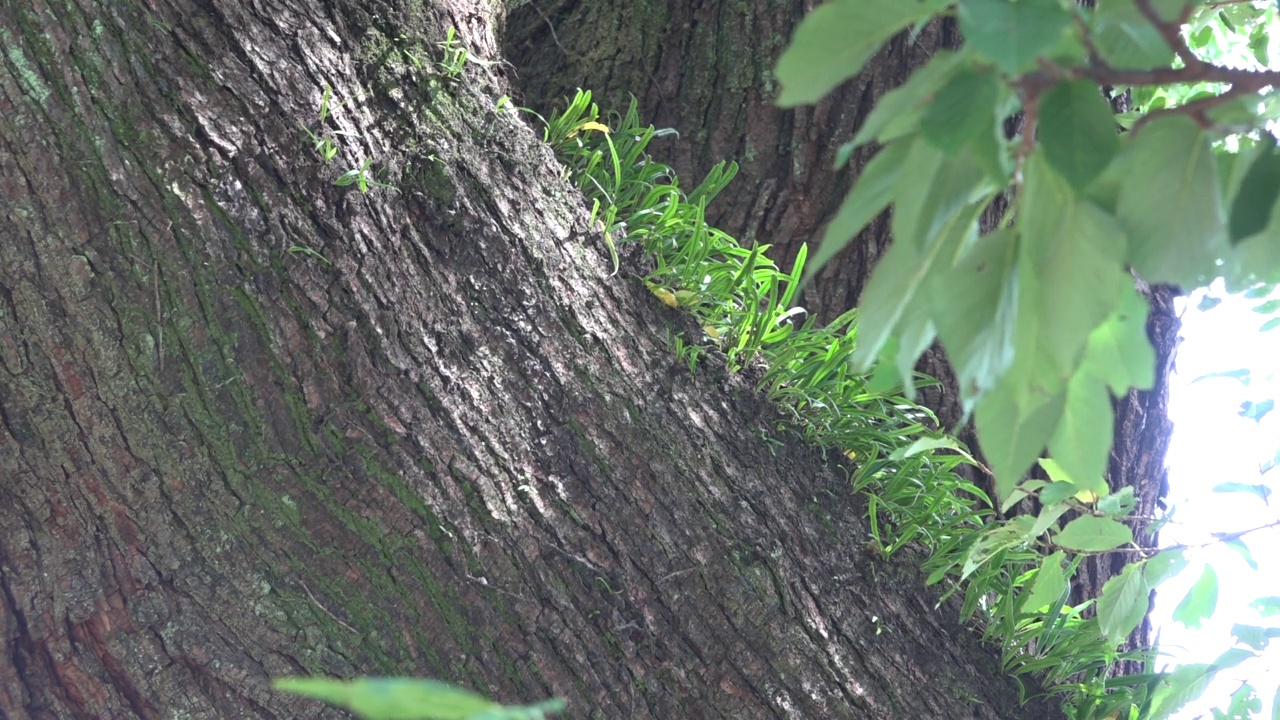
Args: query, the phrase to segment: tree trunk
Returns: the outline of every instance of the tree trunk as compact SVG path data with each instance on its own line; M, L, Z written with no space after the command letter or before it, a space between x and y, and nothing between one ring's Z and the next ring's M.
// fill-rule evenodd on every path
M591 88L606 106L621 108L635 95L644 117L682 133L661 158L684 177L701 178L714 163L735 159L742 167L733 187L709 209L708 220L741 240L771 243L786 268L804 242L814 246L857 174L877 149L859 148L843 171L831 170L838 146L853 135L881 95L902 83L938 49L957 47L961 39L952 22L939 21L892 39L868 64L864 71L812 107L777 109L773 68L800 20L817 2L813 0L674 0L647 2L628 0L526 0L508 18L505 43L520 75L519 87L531 105L547 110L575 87ZM1147 330L1157 354L1157 381L1152 391L1134 392L1116 402L1116 432L1108 479L1113 489L1134 486L1140 516L1150 517L1165 493L1164 459L1172 426L1166 415L1168 376L1180 324L1174 312L1172 288L1154 289ZM887 215L878 219L818 274L801 303L821 318L831 318L854 306L890 236ZM955 428L970 446L978 445L972 426L963 427L963 411L954 375L939 344L923 355L918 368L941 382L920 392L920 401L935 411L943 428ZM1100 556L1086 559L1074 585L1076 601L1096 596L1104 583L1124 566L1125 557ZM1129 641L1133 648L1148 645L1150 635L1145 625ZM1135 528L1137 537L1146 537L1145 525ZM1123 669L1138 673L1136 664Z
M741 379L713 369L690 378L664 343L678 317L633 280L610 278L600 239L548 150L518 116L492 111L508 88L492 64L469 61L454 80L434 66L450 27L476 60L499 58L491 2L158 0L143 5L112 0L0 2L0 347L0 714L8 718L336 717L342 714L268 689L269 676L399 674L440 677L511 702L567 695L572 718L1059 717L1043 699L1019 708L1016 683L1001 676L995 654L935 602L908 561L880 562L862 549L867 530L838 470L792 440L775 447L776 415ZM324 163L303 128L337 141L337 157Z

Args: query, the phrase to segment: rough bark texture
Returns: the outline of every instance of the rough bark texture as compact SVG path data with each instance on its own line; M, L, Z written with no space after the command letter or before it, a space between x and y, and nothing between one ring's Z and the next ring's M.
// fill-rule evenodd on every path
M909 38L905 33L889 42L860 74L814 106L785 110L774 107L773 67L803 15L817 3L810 0L527 0L509 18L505 39L529 104L548 108L576 87L590 88L608 107L621 108L634 94L645 118L683 133L660 158L686 177L699 178L715 163L728 159L741 163L740 176L708 213L712 222L736 237L774 244L785 268L803 243L813 244L874 149L861 148L842 172L831 169L837 147L852 136L881 94L901 83L939 48L956 46L960 39L952 24L936 21ZM1173 291L1165 288L1153 295L1148 330L1158 357L1156 388L1148 392L1132 392L1117 402L1115 448L1108 478L1113 488L1134 486L1140 511L1152 509L1164 492L1164 458L1171 429L1165 411L1168 371L1176 343L1178 323L1172 304ZM828 319L853 306L890 238L886 217L881 217L819 274L801 304ZM953 374L940 347L936 346L924 354L917 368L942 382L921 392L921 401L934 410L945 427L957 427L963 415ZM1123 566L1125 557L1108 556L1088 559L1079 574L1078 597L1095 597L1102 584ZM1147 645L1149 633L1143 628L1130 640L1133 646ZM971 427L961 429L961 438L974 446L976 439Z
M799 444L762 441L778 432L770 411L739 379L712 371L693 377L675 364L664 337L678 318L633 280L608 277L602 246L548 151L516 116L491 112L506 88L491 67L472 61L454 82L417 66L453 26L475 58L498 57L488 1L311 0L0 2L0 406L0 714L6 718L337 717L340 713L270 691L267 678L300 673L440 676L509 701L568 695L573 718L1056 718L1042 699L1022 708L992 653L935 605L911 567L878 561L861 550L866 534L839 471ZM323 86L332 85L339 156L323 164L300 126L318 131ZM370 158L376 177L400 189L336 187L333 179Z

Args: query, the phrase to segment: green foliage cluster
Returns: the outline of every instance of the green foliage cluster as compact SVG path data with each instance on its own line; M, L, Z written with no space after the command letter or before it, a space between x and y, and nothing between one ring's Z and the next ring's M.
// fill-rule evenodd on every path
M1183 547L1158 552L1135 544L1130 526L1152 520L1132 517L1133 495L1112 491L1105 480L1113 426L1112 397L1153 383L1153 353L1144 332L1147 282L1195 288L1221 276L1228 290L1266 297L1280 280L1280 148L1267 126L1276 118L1280 72L1269 70L1274 3L1195 0L1098 0L1090 9L1066 0L831 0L806 17L777 67L783 106L814 102L860 69L889 37L942 17L955 18L965 42L957 51L939 51L901 86L883 96L856 134L836 155L841 165L861 146L878 147L829 227L809 272L817 270L890 205L894 240L860 299L859 343L851 359L853 370L909 380L916 358L940 338L956 370L966 413L971 411L1004 508L1028 497L1037 498L1041 513L991 524L959 564L961 578L1034 547L1041 559L1020 578L1024 591L996 599L992 617L1016 666L1036 665L1077 694L1067 702L1073 717L1165 718L1202 690L1213 674L1261 653L1275 628L1237 626L1238 645L1212 663L1117 681L1077 671L1082 658L1074 649L1032 661L1061 640L1058 625L1098 623L1091 640L1083 630L1072 634L1085 656L1101 660L1143 620L1150 590L1188 566ZM1105 586L1089 621L1061 603L1080 555L1122 551L1135 561ZM1183 603L1178 620L1195 623L1214 610L1217 586L1209 567ZM982 233L978 218L1003 204L1003 220ZM1255 703L1253 688L1246 685L1227 712ZM1040 461L1051 481L1025 480L1026 471ZM1127 94L1134 107L1116 115Z
M705 206L733 174L733 165L717 166L703 183L685 196L670 168L649 158L644 151L656 131L639 123L634 107L603 124L588 94L580 91L565 112L551 121L545 135L594 206L606 236L641 242L657 266L644 280L666 304L692 312L704 329L705 344L676 338L676 348L686 359L709 348L723 351L732 369L757 360L764 366L759 388L781 406L804 436L853 460L852 487L867 496L872 549L887 555L911 543L927 552L930 583L946 582L950 593L962 592L964 617L981 616L987 638L1003 647L1005 669L1015 676L1031 672L1054 685L1070 704L1091 707L1077 717L1105 717L1107 708L1133 696L1111 689L1106 671L1124 656L1116 651L1116 640L1129 632L1112 626L1146 612L1146 589L1138 599L1134 584L1108 618L1121 618L1100 631L1098 617L1083 617L1091 603L1066 607L1069 577L1079 562L1079 554L1131 541L1130 530L1113 519L1132 508L1132 495L1117 494L1101 504L1112 516L1085 515L1065 525L1056 547L1078 550L1070 561L1062 549L1048 557L1024 538L1042 536L1070 506L1062 499L1047 513L1006 524L996 520L985 493L953 472L958 464L973 461L955 439L926 432L929 411L904 398L874 388L874 379L853 370L860 323L854 310L822 328L810 318L797 327L797 309L789 306L807 254L802 251L791 273L781 273L765 254L769 246L741 247L729 236L705 225ZM1058 482L1052 493L1077 492L1066 482ZM1060 471L1047 460L1050 473Z
M850 358L857 345L856 312L851 311L824 327L793 304L807 254L803 248L792 271L784 274L768 256L769 245L746 247L705 221L705 207L736 173L734 164L717 165L700 185L685 194L671 168L648 157L646 148L658 131L639 122L634 101L627 112L603 122L588 92L579 91L565 111L548 122L546 138L594 207L593 217L606 237L640 243L656 265L643 281L664 303L694 315L702 329L702 338L673 337L677 352L693 371L701 355L710 350L722 352L731 371L753 364L761 370L758 388L786 412L790 425L808 439L853 461L851 479L856 489L868 494L873 546L889 554L914 541L933 549L972 535L991 511L985 493L953 471L962 462L971 461L954 439L932 435L926 427L937 423L929 411L897 395L873 390L868 378L850 371Z

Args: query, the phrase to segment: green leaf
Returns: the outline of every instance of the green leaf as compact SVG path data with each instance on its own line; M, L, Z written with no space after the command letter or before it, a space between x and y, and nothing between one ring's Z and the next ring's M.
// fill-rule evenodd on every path
M1154 119L1138 132L1122 162L1128 176L1120 188L1117 203L1117 217L1129 236L1129 262L1145 280L1194 287L1205 284L1218 274L1217 260L1227 254L1223 231L1225 219L1217 169L1208 135L1185 115Z
M958 12L960 29L967 42L992 61L1006 74L1016 74L1030 66L1035 59L1057 45L1071 21L1071 15L1055 0L961 0Z
M1261 709L1261 699L1257 697L1255 688L1246 681L1232 694L1230 703L1225 713L1216 708L1213 711L1215 720L1252 720Z
M1189 564L1184 552L1180 549L1171 549L1162 551L1147 561L1144 567L1144 575L1145 581L1149 587L1154 588L1164 581L1177 575Z
M1127 564L1119 575L1113 576L1104 585L1097 604L1098 619L1102 631L1112 645L1120 645L1142 621L1148 611L1150 588L1145 579L1144 562Z
M913 302L929 303L921 289L927 287L939 270L948 266L960 247L966 246L977 232L976 222L982 203L969 203L982 174L966 154L956 158L947 158L929 143L915 142L900 176L893 218L894 241L877 265L860 298L859 337L851 361L856 372L867 372ZM912 371L909 361L899 372L903 377Z
M1164 679L1153 695L1151 703L1152 710L1148 716L1154 720L1162 720L1171 716L1188 703L1201 695L1215 676L1218 668L1205 662L1178 667Z
M1280 316L1269 320L1259 327L1259 332L1266 332L1274 329L1280 326Z
M1249 603L1249 606L1259 613L1263 617L1267 617L1280 616L1280 596L1267 596L1260 597Z
M1025 472L1042 452L1062 413L1065 393L1046 398L1020 388L1011 378L1007 377L978 403L975 413L975 422L983 451L996 477L996 490L999 498L1007 497Z
M1048 485L1039 495L1040 503L1052 506L1059 504L1072 497L1080 491L1074 483L1067 480L1059 480ZM1043 465L1051 459L1042 458L1039 462Z
M1246 543L1241 538L1237 537L1222 541L1224 545L1238 554L1252 570L1257 571L1259 566L1250 549Z
M1057 603L1066 590L1068 585L1062 564L1066 555L1060 551L1045 558L1042 562L1030 591L1021 608L1022 613L1035 613L1040 612Z
M1111 66L1119 69L1140 70L1172 66L1174 55L1159 33L1139 11L1132 0L1104 0L1095 14L1094 40L1100 55Z
M1038 138L1048 161L1074 188L1083 189L1113 160L1119 146L1116 122L1110 107L1094 81L1061 82L1044 96L1040 103Z
M986 530L970 548L963 567L961 580L966 578L1001 552L1027 543L1030 539L1028 534L1034 519L1029 516L1019 516L1003 524L995 525Z
M1264 148L1250 166L1232 203L1228 228L1230 241L1235 244L1269 227L1280 190L1280 154L1277 150L1275 138L1269 133L1263 133Z
M1192 587L1173 613L1172 619L1190 628L1198 628L1203 620L1211 615L1216 607L1218 591L1218 580L1216 572L1212 566L1206 565L1200 577Z
M1280 628L1270 627L1262 627L1240 624L1234 624L1230 632L1238 638L1240 642L1249 646L1258 651L1264 651L1271 640L1280 636Z
M1089 490L1100 496L1109 492L1105 477L1112 438L1114 415L1110 397L1103 382L1089 373L1079 373L1069 382L1062 416L1057 429L1048 444L1051 455L1060 464L1081 490Z
M806 281L813 276L838 253L869 223L887 207L893 196L893 191L912 146L911 140L892 144L878 152L860 173L854 186L825 230L821 245L808 265L805 273Z
M861 145L874 141L885 144L905 135L915 132L924 111L930 104L939 88L964 66L965 54L940 49L929 62L910 76L904 84L881 97L867 116L853 140L841 147L837 155L837 167L843 164L840 160Z
M1083 368L1108 384L1112 392L1118 396L1124 395L1132 387L1142 390L1151 388L1154 382L1155 356L1145 331L1145 327L1149 308L1145 299L1130 285L1122 290L1119 310L1090 335L1086 349Z
M1124 269L1126 242L1124 232L1115 218L1075 193L1065 179L1051 168L1040 153L1033 154L1026 162L1024 192L1018 225L1021 230L1023 275L1026 300L1019 311L1033 313L1037 337L1031 342L1047 365L1032 372L1033 382L1069 377L1080 364L1081 354L1091 334L1116 310L1124 289L1133 285Z
M994 134L997 127L997 106L1001 88L1000 78L990 69L976 69L955 74L938 92L921 117L920 124L922 135L938 148L949 154L953 154L980 134Z
M1125 486L1117 492L1104 496L1097 504L1098 511L1112 518L1122 518L1127 515L1135 508L1137 503L1132 486Z
M897 449L891 454L890 459L897 461L931 450L944 449L962 451L961 447L956 439L948 436L933 437L927 436L916 440L906 447Z
M319 678L282 678L272 681L276 689L309 697L348 709L364 717L385 720L466 720L480 717L490 720L542 717L542 713L563 711L565 704L563 700L557 699L527 707L505 707L474 693L439 681L407 678L380 678L364 677L348 681Z
M938 334L946 348L948 358L955 369L962 396L968 405L995 383L1012 362L1014 349L1014 336L1018 298L1018 282L1015 267L1017 256L1017 236L1011 229L1004 228L980 238L955 266L940 276L931 291L932 309Z
M791 43L780 57L775 75L783 87L777 104L787 107L816 102L839 84L860 72L863 66L882 44L908 25L928 18L949 4L947 0L833 0L814 9L798 26Z
M977 203L982 203L996 191L990 182L984 181L983 169L972 148L967 147L957 155L946 155L928 143L915 142L894 190L895 202L891 225L894 242L910 242L919 250L924 250L947 233L950 226L965 208Z
M1037 538L1051 527L1056 527L1056 523L1059 518L1068 511L1072 509L1069 505L1063 503L1052 505L1043 505L1029 534L1033 538Z
M1083 516L1071 521L1053 538L1053 542L1062 548L1084 552L1099 552L1113 549L1131 543L1133 538L1131 529L1124 524L1110 518L1091 516Z
M1255 495L1266 502L1271 494L1271 490L1266 484L1253 484L1237 482L1223 482L1213 487L1212 491L1216 493L1247 493Z

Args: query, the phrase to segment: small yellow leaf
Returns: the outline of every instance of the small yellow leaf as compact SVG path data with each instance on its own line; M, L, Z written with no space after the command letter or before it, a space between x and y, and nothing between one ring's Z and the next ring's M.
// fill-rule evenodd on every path
M607 134L611 132L609 127L599 122L589 121L580 126L579 130L596 130Z
M696 292L688 290L679 290L674 293L677 300L681 306L696 304L699 296Z
M1091 490L1085 489L1075 494L1074 498L1084 503L1092 505L1096 503L1100 498L1098 494Z
M710 337L714 340L720 340L720 333L716 327L708 325L703 327L704 332Z
M670 291L669 289L661 287L652 287L651 291L668 306L672 308L679 308L679 302L675 294Z
M857 456L857 452L853 450L849 450L844 454L851 460L856 460Z

